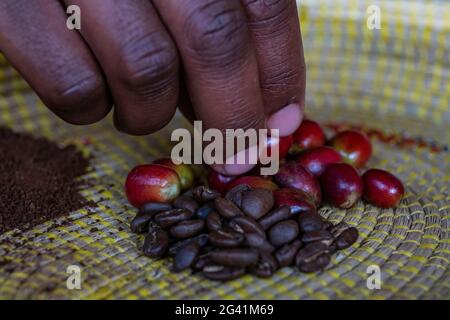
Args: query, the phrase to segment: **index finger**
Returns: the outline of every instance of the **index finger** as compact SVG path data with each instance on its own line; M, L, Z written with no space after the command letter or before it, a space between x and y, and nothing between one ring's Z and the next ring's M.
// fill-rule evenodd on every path
M203 120L205 127L222 129L235 128L261 128L265 127L263 103L259 85L258 68L255 54L251 45L250 36L247 26L245 14L239 0L187 0L183 1L173 0L155 0L154 2L176 42L181 54L186 73L185 78L197 118Z
M266 112L269 116L268 125L269 129L279 129L281 137L292 134L299 126L303 118L306 71L301 34L296 2L295 0L279 0L275 1L259 0L241 0L245 8L249 28L255 48L259 69L261 88Z
M244 10L239 0L153 0L157 7L163 19L170 30L179 49L186 73L185 77L189 93L194 109L196 117L203 122L203 128L216 128L224 131L228 129L260 129L266 127L264 107L260 89L257 60L251 41ZM249 162L239 163L228 164L214 167L219 171L226 174L235 175L243 173L251 169L255 165Z

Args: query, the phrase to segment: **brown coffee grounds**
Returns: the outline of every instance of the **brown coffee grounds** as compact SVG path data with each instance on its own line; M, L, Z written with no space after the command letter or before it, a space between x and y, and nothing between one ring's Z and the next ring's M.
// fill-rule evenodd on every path
M0 128L0 234L15 228L25 230L45 221L68 214L83 207L93 205L79 194L80 188L87 183L79 178L87 172L89 161L74 146L60 147L56 144L43 138L35 138L30 135L16 133L8 129Z

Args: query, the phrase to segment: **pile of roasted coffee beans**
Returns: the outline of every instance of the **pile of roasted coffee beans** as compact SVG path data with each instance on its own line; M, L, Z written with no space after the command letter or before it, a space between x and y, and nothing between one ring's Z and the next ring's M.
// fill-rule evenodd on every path
M351 208L361 199L380 208L392 208L398 205L404 194L403 183L392 174L380 169L369 169L361 174L372 154L372 145L364 133L354 130L341 131L328 141L319 123L307 119L294 134L269 143L269 152L275 143L279 144L281 166L277 174L273 176L260 176L260 165L245 175L236 177L228 176L201 167L182 164L176 165L168 158L155 160L152 164L140 165L128 174L125 189L129 202L140 211L131 224L131 229L137 233L147 233L142 250L146 256L157 258L173 256L175 272L189 268L203 273L207 278L218 280L233 279L247 272L264 277L270 276L278 268L294 265L302 272L315 272L329 265L331 253L351 246L358 239L358 230L343 223L334 226L320 217L318 211L324 202L339 208Z
M279 268L295 265L301 272L313 272L321 270L329 264L332 253L350 246L358 239L358 230L343 223L336 225L323 221L315 210L292 213L289 206L277 206L272 191L240 184L227 192L223 198L219 192L204 186L198 186L178 197L171 203L150 202L141 207L139 213L131 223L131 228L133 232L146 234L142 250L145 255L154 258L173 256L173 271L177 272L190 268L196 272L200 272L207 278L219 281L231 280L249 272L260 277L269 277Z

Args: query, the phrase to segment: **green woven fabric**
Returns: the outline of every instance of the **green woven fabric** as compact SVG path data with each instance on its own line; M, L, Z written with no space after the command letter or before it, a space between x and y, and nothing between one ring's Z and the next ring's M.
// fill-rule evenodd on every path
M448 151L431 152L429 148L410 145L400 146L394 141L387 143L374 139L374 156L369 165L391 170L399 175L407 187L407 194L398 208L382 210L360 202L348 211L324 206L320 213L334 223L345 221L360 230L360 238L354 246L334 256L331 264L325 271L315 274L302 274L292 268L280 269L271 279L260 279L250 275L234 281L219 284L185 272L173 275L169 270L170 261L164 260L155 261L142 256L139 249L143 239L129 231L128 223L136 213L127 203L123 193L124 178L132 166L169 154L171 129L189 124L179 116L166 129L152 136L136 138L117 133L109 119L90 127L75 127L64 123L49 112L22 79L0 57L0 125L46 137L62 144L74 143L94 158L90 175L98 184L82 192L87 198L98 202L98 208L73 212L69 217L47 222L27 232L16 230L0 235L0 299L27 299L142 299L209 299L213 298L234 299L312 299L359 298L382 299L450 298L450 203L449 180L450 157ZM380 1L382 30L366 29L366 9L372 1L302 0L300 15L308 68L307 108L309 116L325 123L349 123L390 133L420 137L446 144L450 141L450 83L449 79L450 61L450 3L441 1ZM68 265L78 265L82 271L81 290L68 290L66 285ZM377 265L381 268L382 281L380 290L369 290L366 285L367 267Z

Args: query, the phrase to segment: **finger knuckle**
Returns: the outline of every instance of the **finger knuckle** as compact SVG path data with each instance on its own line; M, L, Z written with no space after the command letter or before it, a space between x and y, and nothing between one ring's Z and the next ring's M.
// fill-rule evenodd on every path
M231 108L229 111L225 111L222 118L220 120L224 129L231 128L241 128L245 130L252 128L264 128L264 115L263 111L259 112L250 106L253 103L249 101L242 101L242 99L234 99L229 105L240 106L236 109ZM240 112L236 112L237 109Z
M258 25L265 25L273 23L279 23L287 21L295 8L296 3L295 0L243 0L243 5L245 6L249 19L250 23Z
M105 91L105 86L102 77L95 74L88 74L88 75L72 77L65 77L55 82L55 87L45 98L49 106L57 110L64 112L68 112L79 111L90 107L95 104L95 102L103 98Z
M114 122L116 128L121 131L128 134L138 136L146 135L151 134L158 131L163 128L169 123L173 116L173 113L169 112L168 113L164 113L159 116L155 115L151 116L141 116L138 118L128 116L116 118Z
M118 74L124 84L132 89L144 92L147 96L148 94L157 95L164 94L165 90L176 82L179 62L176 50L170 42L161 36L149 34L130 41L123 46L121 56L124 59L119 63Z
M287 21L292 15L295 12L296 6L295 0L243 0L243 3L246 9L247 15L250 23L256 26L263 26L275 24L279 24Z
M191 13L186 22L186 33L190 47L195 57L209 63L214 62L226 63L244 56L248 43L248 35L245 16L238 1L230 0L216 0L199 7Z
M256 114L247 112L242 112L244 113L240 113L240 116L232 116L227 119L227 123L230 129L231 128L239 128L245 130L252 129L256 129L263 128L263 124L264 124L263 118Z
M265 75L261 85L262 91L272 93L290 91L299 89L300 86L305 75L305 70L303 67L297 68L290 68L284 67L281 65L276 68L272 68L272 70Z

